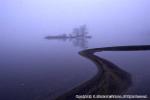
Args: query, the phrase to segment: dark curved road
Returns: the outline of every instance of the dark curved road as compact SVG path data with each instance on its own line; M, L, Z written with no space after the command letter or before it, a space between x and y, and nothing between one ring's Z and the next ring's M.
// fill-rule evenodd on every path
M79 52L80 55L88 59L94 63L96 64L98 71L96 75L93 78L86 82L62 95L55 99L58 100L79 100L76 98L74 98L78 95L95 95L102 94L106 95L113 94L122 94L126 92L128 88L132 85L132 80L131 75L127 72L121 69L116 65L109 61L94 54L97 52L108 51L137 51L150 50L150 45L136 45L134 46L125 46L107 47L101 48L87 49ZM117 100L116 98L115 100Z

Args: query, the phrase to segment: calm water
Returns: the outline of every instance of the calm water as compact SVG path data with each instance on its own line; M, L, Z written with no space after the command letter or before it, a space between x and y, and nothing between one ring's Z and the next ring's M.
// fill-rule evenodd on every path
M34 42L31 43L31 41L25 39L25 40L18 38L14 40L15 37L11 37L10 42L5 41L4 45L2 45L3 47L1 50L0 64L1 68L0 67L1 77L0 75L1 82L0 89L1 87L0 93L2 94L0 97L3 98L8 98L5 100L9 100L12 98L18 98L15 100L26 100L30 100L31 97L46 96L49 94L55 95L55 93L63 92L85 81L94 75L97 71L93 63L87 61L78 54L79 49L72 46L71 43L65 43L57 41L50 41L43 38L45 37L34 38Z
M86 40L86 47L90 48L99 47L129 45L135 45L150 44L150 12L149 7L150 3L149 0L113 0L108 2L97 0L89 2L76 0L71 1L67 0L63 0L58 2L57 0L53 2L48 0L40 1L36 2L35 0L15 0L13 1L9 0L4 1L0 1L1 4L0 9L1 7L0 26L0 100L35 100L39 98L44 98L50 95L52 98L67 91L80 84L88 80L96 74L97 70L94 64L86 59L82 57L78 54L79 51L84 49L82 45L78 44L76 40L48 40L43 37L50 35L55 35L65 33L67 34L71 32L73 28L77 27L85 23L88 27L88 31L93 38ZM128 72L132 75L133 79L133 86L129 89L128 93L137 94L149 94L150 90L149 86L150 82L149 78L150 76L150 61L149 63L150 55L150 51L140 51L136 52L106 52L96 53L101 57L103 57L119 66L122 69ZM67 7L64 5L68 5Z

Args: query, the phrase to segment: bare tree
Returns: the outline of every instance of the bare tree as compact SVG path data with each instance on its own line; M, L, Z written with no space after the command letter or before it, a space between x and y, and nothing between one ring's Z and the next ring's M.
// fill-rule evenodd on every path
M86 34L88 34L86 25L82 25L81 27L80 25L80 35L84 37L88 35Z

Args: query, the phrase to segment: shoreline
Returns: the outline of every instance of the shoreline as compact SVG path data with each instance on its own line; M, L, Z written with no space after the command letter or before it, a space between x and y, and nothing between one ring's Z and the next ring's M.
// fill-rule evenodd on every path
M132 85L132 80L131 75L127 72L121 69L116 65L109 61L94 54L97 52L108 51L137 51L150 50L150 45L134 45L132 46L121 46L109 47L99 48L87 49L79 52L80 55L91 61L96 65L98 70L97 74L90 79L86 82L80 85L64 94L56 98L55 100L77 100L79 99L75 98L75 95L96 95L102 94L100 95L118 94L122 94L126 92L128 88ZM47 98L46 100L48 100Z

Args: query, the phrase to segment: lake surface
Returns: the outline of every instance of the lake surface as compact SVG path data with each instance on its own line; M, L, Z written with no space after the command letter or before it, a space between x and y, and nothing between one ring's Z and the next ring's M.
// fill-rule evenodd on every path
M150 9L150 0L123 0L121 1L117 0L107 1L95 0L95 2L89 2L77 0L69 1L66 0L59 2L57 0L53 2L48 0L36 2L35 0L32 1L28 0L8 0L4 1L0 1L1 5L0 27L0 100L34 100L43 99L49 96L52 98L64 93L92 78L97 72L95 65L90 61L79 55L78 52L87 48L95 48L113 46L136 45L146 45L150 44ZM132 77L133 85L129 89L127 93L132 94L145 94L150 95L150 90L149 86L150 82L150 67L149 69L150 63L149 61L150 57L150 51L131 51L125 52L116 51L114 52L101 52L96 54L114 63L124 70L130 73ZM64 33L69 34L73 28L78 27L83 24L87 25L89 34L92 38L86 40L86 47L82 44L78 43L78 41L66 39L67 40L51 40L45 39L46 36L53 35L58 35Z
M1 55L0 59L1 59L0 63L1 67L1 77L0 75L1 83L1 89L0 93L2 94L0 97L3 98L7 98L7 100L13 98L17 100L27 100L33 99L30 97L46 96L49 94L54 95L60 92L60 93L66 91L66 90L78 85L83 82L87 80L91 77L97 72L96 68L91 62L87 61L78 54L79 49L72 46L71 43L63 43L56 40L57 41L50 41L43 38L45 37L34 38L34 42L29 41L27 40L23 40L19 38L14 40L14 37L11 37L11 42L7 44L3 45L2 44L3 48L1 50Z

